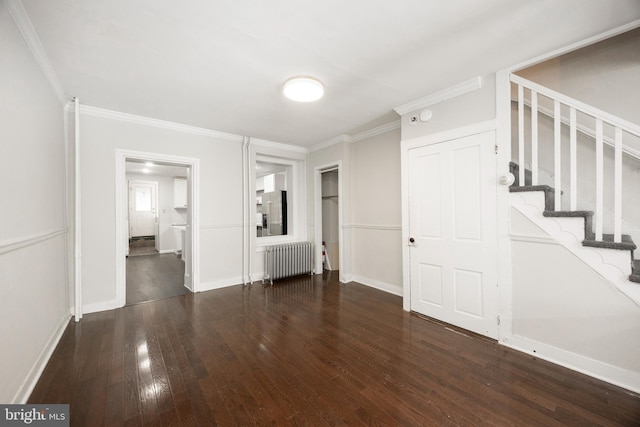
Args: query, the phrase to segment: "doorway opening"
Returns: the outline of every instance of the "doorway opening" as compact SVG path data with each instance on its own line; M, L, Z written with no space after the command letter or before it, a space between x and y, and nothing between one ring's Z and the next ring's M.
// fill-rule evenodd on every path
M339 177L337 169L324 172L321 175L322 180L321 184L322 190L322 236L323 258L323 271L329 271L340 270L339 257L339 209L340 201L338 191L338 181Z
M340 281L344 283L344 278L342 218L342 189L341 164L339 163L331 164L315 168L315 223L316 259L315 271L325 273L338 272Z
M128 221L129 225L128 252L128 256L158 254L159 228L158 195L158 181L137 179L129 170L135 168L138 163L127 162L128 200Z
M117 212L116 221L117 245L116 269L117 273L116 286L118 306L130 305L181 295L195 290L197 283L198 251L197 247L198 235L194 213L197 209L197 160L148 153L117 151L116 160L116 204Z

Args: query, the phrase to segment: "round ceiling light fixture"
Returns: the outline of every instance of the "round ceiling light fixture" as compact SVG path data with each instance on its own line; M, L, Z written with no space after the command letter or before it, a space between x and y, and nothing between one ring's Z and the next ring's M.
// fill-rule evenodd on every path
M318 80L312 77L306 76L297 76L289 79L284 83L283 92L286 97L294 101L301 102L312 102L321 98L324 94L324 85Z

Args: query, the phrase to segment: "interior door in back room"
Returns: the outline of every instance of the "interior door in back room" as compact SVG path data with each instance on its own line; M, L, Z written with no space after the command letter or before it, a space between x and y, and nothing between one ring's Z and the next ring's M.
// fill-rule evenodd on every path
M151 181L130 181L129 186L129 237L155 236L156 232L157 208L157 182Z
M409 150L409 224L410 248L409 253L410 275L411 309L417 312L492 338L497 338L498 291L497 285L496 162L494 151L495 133L491 131L420 147Z

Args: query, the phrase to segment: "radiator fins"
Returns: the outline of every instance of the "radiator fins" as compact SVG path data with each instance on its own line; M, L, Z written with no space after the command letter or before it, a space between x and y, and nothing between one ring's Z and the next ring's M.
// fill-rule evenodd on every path
M265 250L265 275L264 280L269 280L272 285L274 280L283 278L312 273L313 271L313 252L314 250L312 242L298 242L268 246Z

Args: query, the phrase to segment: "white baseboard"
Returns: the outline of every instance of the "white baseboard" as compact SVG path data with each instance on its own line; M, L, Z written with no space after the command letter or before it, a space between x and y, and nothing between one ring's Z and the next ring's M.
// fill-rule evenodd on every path
M159 250L158 253L161 254L178 254L179 252L175 249L165 249L163 250Z
M403 287L383 282L373 279L357 275L352 275L349 281L354 281L373 288L384 291L391 294L403 297Z
M200 282L198 292L203 292L207 291L212 290L243 284L243 280L242 276L236 276L238 277L229 278L213 281L204 282Z
M505 342L500 342L500 344L553 363L626 389L636 393L640 393L640 373L611 365L556 347L546 344L524 337L513 335Z
M83 308L83 315L98 312L111 310L123 307L125 304L119 304L117 300L111 300L109 301L102 302L84 305L83 304L82 310Z
M32 367L29 373L25 379L22 385L14 397L11 403L16 404L25 404L30 396L47 364L53 352L57 346L67 326L71 316L66 312L60 320L38 358Z

